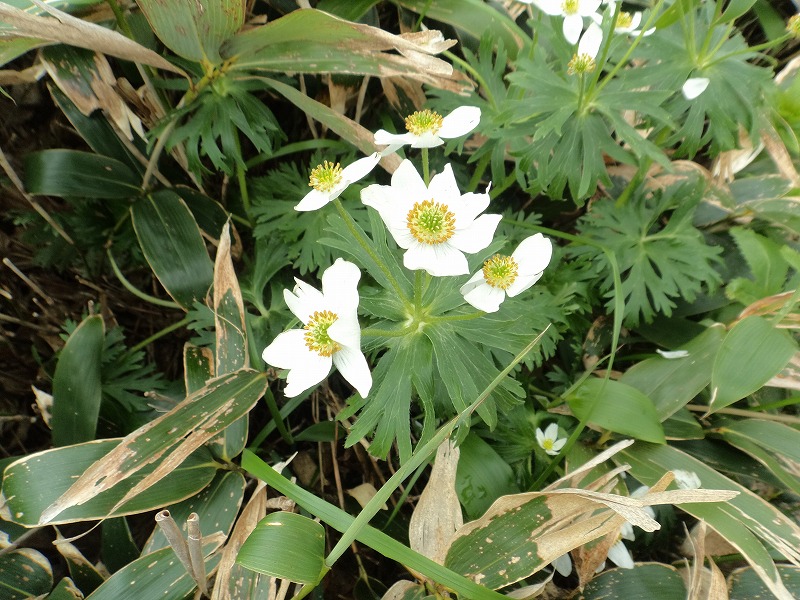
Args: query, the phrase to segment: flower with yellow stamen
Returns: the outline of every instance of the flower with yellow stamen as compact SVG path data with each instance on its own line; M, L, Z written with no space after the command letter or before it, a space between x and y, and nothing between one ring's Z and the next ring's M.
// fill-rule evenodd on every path
M336 198L351 184L361 179L371 172L378 163L381 157L377 152L357 160L343 169L339 163L325 161L311 170L309 180L309 185L312 189L294 208L298 211L311 211L321 208Z
M401 134L392 134L382 129L378 130L374 136L375 144L388 146L381 154L393 152L404 145L410 145L414 148L426 148L435 147L443 144L445 139L460 137L472 131L479 123L481 114L480 107L464 106L456 109L445 116L429 109L414 112L405 119L407 133Z

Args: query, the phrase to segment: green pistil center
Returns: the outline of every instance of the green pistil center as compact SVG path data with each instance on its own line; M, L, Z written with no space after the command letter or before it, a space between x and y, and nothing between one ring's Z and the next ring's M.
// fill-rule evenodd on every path
M487 284L498 289L505 290L513 284L518 275L518 264L512 257L497 254L484 262L483 271L484 278Z
M328 333L328 328L339 318L336 314L330 311L327 310L323 311L315 311L305 326L306 333L304 335L305 342L308 348L321 356L330 357L336 352L341 349L341 345L332 339Z
M342 169L339 163L332 163L326 160L323 164L319 165L312 170L310 175L309 186L321 192L328 193L332 191L342 180Z
M633 14L624 11L619 13L616 25L616 28L631 28L633 21Z
M554 442L554 440L547 438L545 438L542 443L542 446L545 451L549 451L553 450Z
M440 244L448 240L455 233L455 215L449 210L447 205L430 200L414 203L407 216L407 225L411 234L418 242L426 244Z
M573 15L578 13L579 5L579 0L565 0L562 5L562 10L565 15Z
M589 73L595 70L596 66L595 59L588 54L575 54L568 64L568 74L572 75L577 74L584 74Z
M421 111L417 111L410 115L405 120L405 124L407 131L418 136L427 132L434 135L438 132L442 125L443 117L436 112L428 109Z

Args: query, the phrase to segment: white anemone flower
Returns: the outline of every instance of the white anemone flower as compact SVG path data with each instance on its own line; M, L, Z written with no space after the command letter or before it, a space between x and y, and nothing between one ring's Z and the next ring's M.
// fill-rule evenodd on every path
M581 36L576 53L568 64L568 74L586 74L594 71L596 67L595 59L598 53L603 40L601 28L593 22Z
M460 289L465 300L477 309L490 313L498 311L506 296L514 297L528 289L539 280L552 257L552 243L539 232L522 241L511 256L496 254L484 262L482 269L475 273Z
M619 567L629 569L634 568L634 562L622 539L631 541L635 540L635 536L633 527L627 520L622 526L620 530L620 539L610 548L607 556L609 560ZM643 497L650 490L650 486L640 486L629 495L635 498ZM651 518L655 518L655 513L651 506L647 506L643 508ZM605 563L597 570L600 571L605 567Z
M380 160L381 156L378 152L355 161L343 169L339 163L332 163L326 160L311 171L309 182L309 186L314 188L293 208L298 211L313 211L321 208L339 196L350 184L358 181L370 173Z
M614 29L615 33L624 33L634 37L641 35L646 36L652 35L656 30L655 26L643 32L641 29L637 29L641 23L643 16L641 10L634 13L623 11L619 11ZM602 22L602 18L598 13L595 16L591 17L599 26ZM614 2L606 2L609 6L609 10L613 13L616 6Z
M563 34L566 40L572 44L576 44L583 29L584 18L587 17L592 19L596 18L598 10L601 4L601 0L533 0L534 4L547 14L564 17L563 28Z
M361 332L357 317L359 298L357 286L361 273L356 265L340 258L322 274L322 291L297 279L294 291L284 290L284 298L290 310L304 325L304 329L294 329L281 333L263 352L262 357L265 362L280 369L289 369L285 391L286 397L293 397L316 385L328 376L332 365L336 367L342 375L363 397L367 396L372 384L372 376L365 358L360 348Z
M701 480L695 471L689 471L678 469L674 469L673 474L675 478L675 482L678 488L686 490L699 489L701 486Z
M544 432L539 428L536 429L536 439L539 446L550 456L556 456L566 443L567 438L558 438L558 424L554 422L547 426Z
M390 186L374 184L361 191L362 203L376 209L398 245L405 250L403 260L405 267L411 270L423 269L433 276L454 276L470 273L465 254L480 252L490 244L502 215L481 213L488 207L490 200L488 193L460 193L450 165L445 165L443 172L434 176L427 187L411 162L405 159L392 176Z
M480 108L471 106L462 106L443 117L438 113L428 109L414 112L405 119L407 133L401 134L392 134L382 129L378 130L374 135L374 143L378 145L385 145L390 146L381 153L385 154L392 152L404 145L408 144L415 148L429 148L438 146L443 144L445 139L460 137L470 132L478 125L481 115Z
M693 78L688 78L682 87L682 95L688 100L693 100L699 96L709 87L710 79L703 77L697 77Z

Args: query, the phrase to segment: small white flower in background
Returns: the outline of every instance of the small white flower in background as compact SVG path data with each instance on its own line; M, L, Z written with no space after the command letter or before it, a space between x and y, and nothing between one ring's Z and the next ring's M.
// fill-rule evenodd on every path
M544 432L539 428L536 429L536 439L539 446L550 456L556 456L566 443L567 438L558 438L558 424L554 422L547 426Z
M602 42L602 29L595 23L591 23L579 40L577 52L573 57L568 64L568 74L583 74L593 72L596 67L595 60Z
M321 208L339 196L350 184L360 180L372 171L381 159L380 153L374 153L355 161L343 169L339 163L332 163L327 160L313 169L310 175L309 186L313 188L294 208L298 211L311 211Z
M698 77L694 78L688 78L682 87L682 95L688 100L693 100L702 94L707 88L709 86L710 80L704 77Z
M443 144L445 139L460 137L472 131L479 123L481 114L480 107L464 106L456 109L443 118L439 113L428 109L414 112L405 119L407 133L401 134L392 134L382 129L378 130L374 136L374 143L378 145L385 145L390 146L381 153L383 154L392 152L404 145L409 144L414 148L429 148L438 146Z
M569 576L571 574L573 566L569 553L566 553L557 558L551 563L555 570L561 575L565 577Z
M646 36L652 35L656 31L655 27L648 29L642 33L642 30L637 28L641 23L643 16L640 11L633 13L624 11L620 11L617 16L617 20L614 29L615 33L624 33L634 37L641 35ZM596 13L592 18L594 22L601 26L602 23L602 16ZM613 13L616 6L615 2L611 1L603 4L608 4L610 12Z
M365 358L360 349L361 332L357 317L359 298L357 286L361 273L356 265L340 258L322 274L322 292L312 286L297 279L294 291L284 290L284 298L290 310L304 325L304 329L294 329L281 333L263 352L262 357L265 362L280 369L289 369L285 391L286 397L293 397L314 386L327 377L333 364L342 375L363 397L367 396L372 384L372 376Z
M622 539L631 541L635 540L635 536L633 527L627 520L622 526L620 530L620 539L610 548L607 556L610 561L619 567L629 569L634 568L634 562ZM643 497L650 490L650 486L640 486L629 495L632 497ZM643 508L651 518L655 518L655 513L652 507L648 506ZM597 570L597 572L601 571L606 567L604 562Z
M512 298L528 289L539 280L552 257L552 243L539 232L521 242L511 256L496 254L484 262L483 268L472 276L460 289L466 301L473 306L488 313L496 312L507 295Z
M678 469L674 469L673 472L676 484L680 489L689 490L701 488L701 481L699 477L695 472Z
M677 359L684 358L689 356L689 352L685 350L665 351L660 349L656 349L656 352L662 357L666 359Z
M587 17L595 19L602 0L533 0L533 4L549 15L564 16L563 29L563 33L565 38L569 43L574 44L578 42L581 33L583 29L583 19Z
M427 187L411 162L405 159L392 176L390 186L374 184L361 191L362 203L376 209L398 245L405 250L403 260L405 267L411 270L425 269L432 276L454 276L470 273L465 253L477 253L488 246L502 217L495 214L480 215L488 206L490 201L488 193L460 193L450 165L445 165L443 172L434 176Z

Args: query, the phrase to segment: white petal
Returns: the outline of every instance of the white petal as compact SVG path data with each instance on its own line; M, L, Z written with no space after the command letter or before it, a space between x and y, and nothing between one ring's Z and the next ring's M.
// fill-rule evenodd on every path
M438 135L431 132L425 131L419 135L415 135L410 133L408 135L413 137L413 139L410 143L412 148L430 148L442 145L444 142Z
M463 106L456 109L443 118L442 125L437 134L440 138L453 138L462 136L472 131L480 123L481 112L479 107L467 106Z
M464 298L469 304L478 309L488 313L498 312L501 304L505 298L505 294L503 290L493 287L486 283L478 285L467 292L462 292Z
M577 44L583 28L583 18L577 14L565 16L563 24L563 33L566 40L571 44Z
M598 10L601 4L601 0L579 0L578 5L578 13L582 16L589 16L594 13Z
M413 143L417 137L410 133L400 134L392 134L380 128L374 135L374 143L377 145L404 145Z
M485 283L485 280L482 269L479 269L466 283L461 286L459 291L463 295L467 294L476 287Z
M570 575L573 567L570 555L567 553L563 555L556 558L552 563L555 570L561 575L565 577Z
M450 164L448 162L445 166L442 172L433 176L427 189L429 195L437 202L443 202L449 206L456 204L461 195Z
M565 445L567 441L567 438L559 438L554 441L552 446L552 450L554 453L554 455L558 453Z
M359 393L364 398L366 398L372 386L372 376L366 359L359 349L355 348L345 347L333 354L333 363L342 375Z
M467 274L469 270L467 261L462 252L447 243L435 245L421 244L416 242L404 253L404 266L411 270L423 269L433 276L451 276Z
M695 472L677 469L674 469L673 472L677 486L681 489L697 489L701 487L701 481L699 477Z
M296 285L292 291L285 289L283 294L286 304L292 313L305 324L313 313L320 310L324 310L324 297L322 293L312 286L300 280L295 278Z
M335 197L330 193L323 192L313 189L293 208L298 211L312 211L321 208L330 202Z
M465 228L472 222L489 206L490 198L488 193L466 193L449 205L456 218L456 228L461 229Z
M544 435L546 439L556 440L558 436L558 424L555 422L551 422L544 431Z
M703 93L707 88L710 82L709 78L701 77L696 78L689 78L682 87L682 93L687 100L693 100Z
M322 276L322 290L326 306L337 314L355 312L358 306L359 300L357 285L360 279L361 273L357 266L351 262L338 258L333 264L325 270Z
M633 30L637 28L641 22L642 18L642 13L640 12L635 12L632 16L632 18L630 26L629 26L631 30Z
M404 159L392 175L391 182L391 187L396 190L404 194L411 195L414 199L410 203L427 198L428 190L423 180L410 160Z
M378 184L372 184L361 190L361 199L363 204L375 208L383 217L382 212L389 204L394 191L391 186L387 186Z
M521 242L512 254L512 258L517 262L520 274L531 275L541 273L549 264L552 258L553 248L551 239L544 237L540 232L527 238Z
M602 30L596 23L592 22L581 37L578 47L578 54L587 54L593 58L596 58L602 41Z
M370 173L380 160L381 156L377 152L357 160L343 169L341 175L343 180L349 184L358 181Z
M506 290L506 292L509 297L515 297L533 286L541 277L544 273L540 273L532 275L519 275L515 280Z
M625 522L621 527L620 532L621 538L631 541L635 540L635 536L634 532L633 527L629 522Z
M284 395L288 397L294 397L316 385L326 378L330 370L332 362L331 357L321 356L315 352L309 352L306 361L302 364L290 370L287 377L287 385L284 391Z
M404 224L400 227L388 226L390 232L396 243L403 249L408 249L414 244L418 243L416 239L410 232L407 226Z
M293 329L280 334L266 347L262 353L262 358L267 364L280 369L290 369L303 364L313 352L306 346L304 337L305 331L301 329Z
M543 446L545 439L545 435L541 429L537 427L535 435L538 444L541 448Z
M618 566L622 568L630 569L634 567L634 562L623 542L619 541L610 548L608 555L608 559L610 560Z
M347 315L340 315L338 319L328 328L328 335L334 340L343 346L360 349L361 341L361 330L355 313Z
M477 218L470 226L465 229L457 230L448 242L461 251L472 254L480 251L487 247L491 242L502 215L490 214L485 214Z

